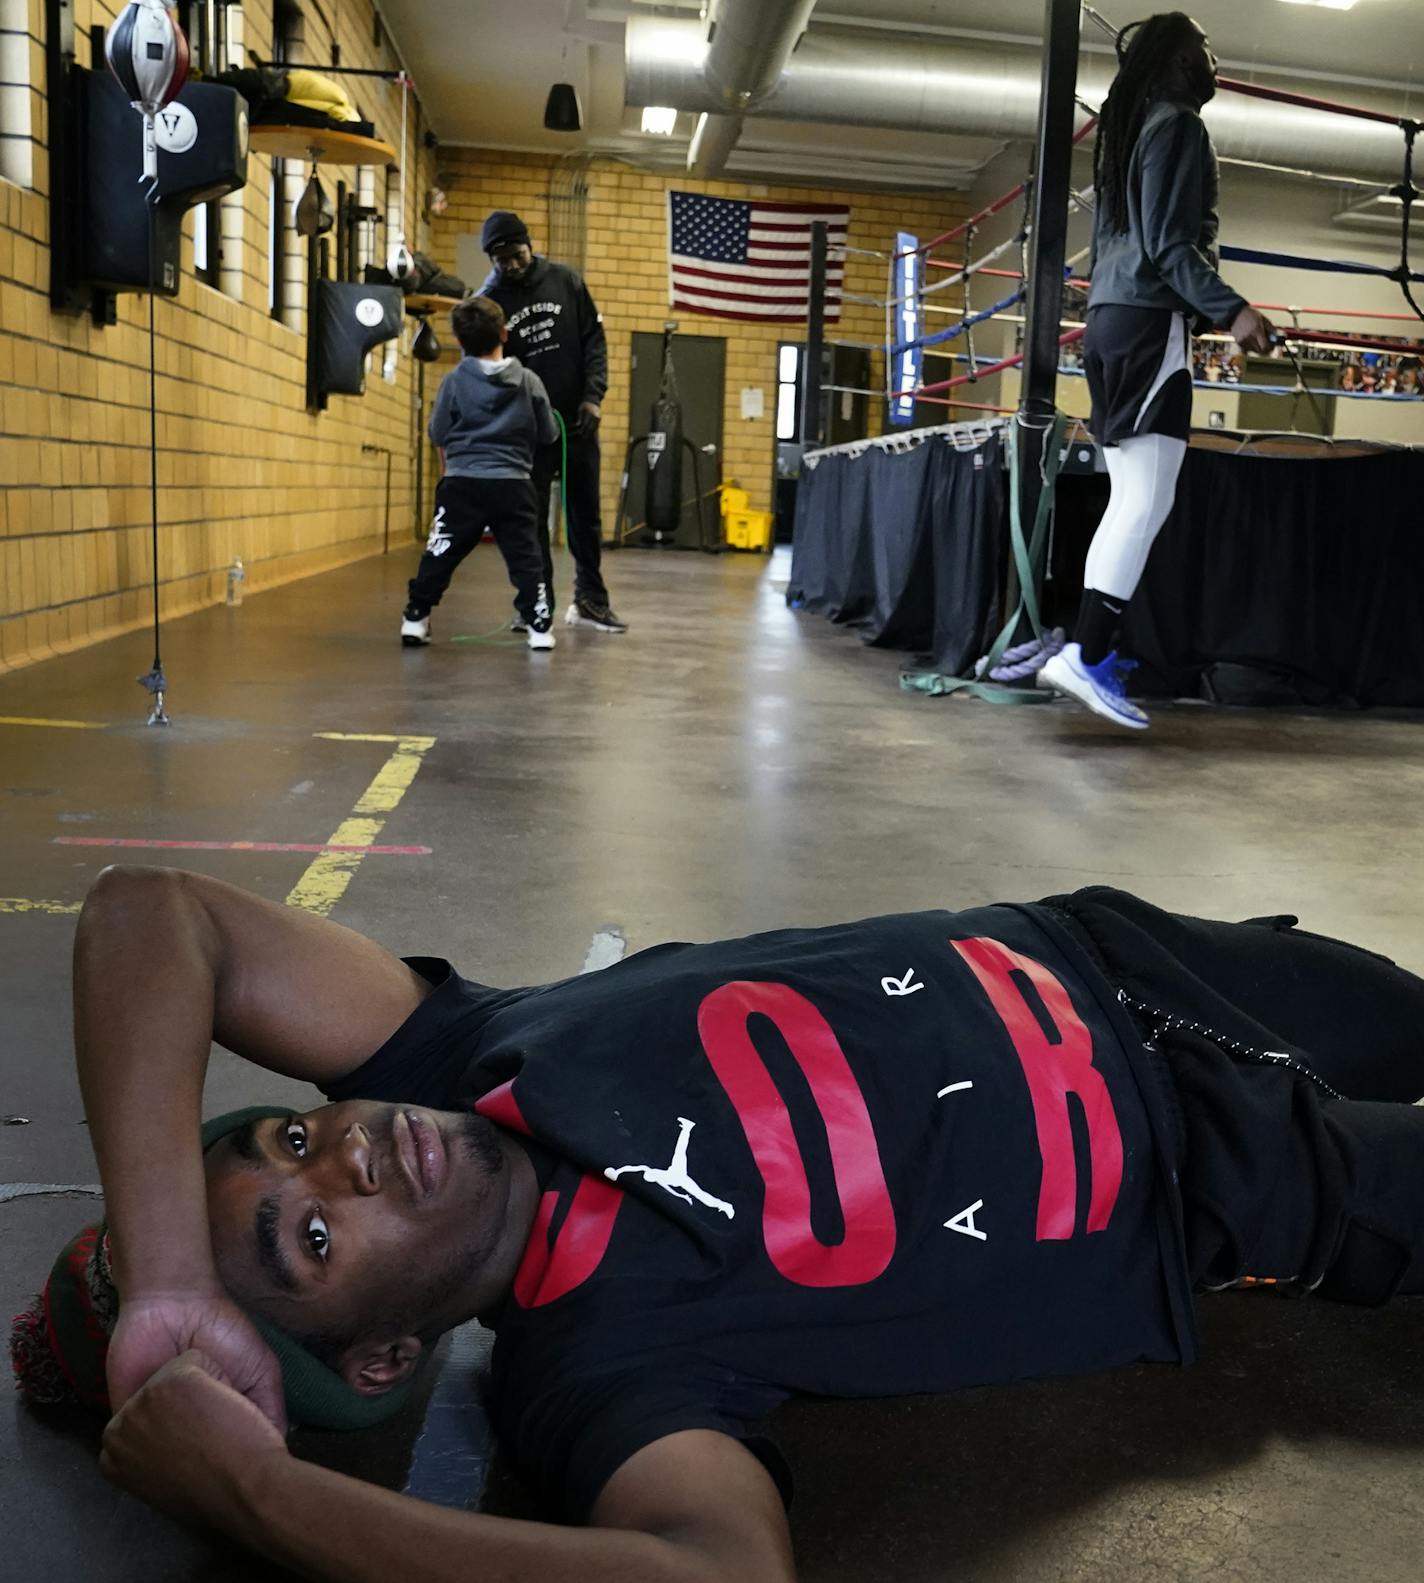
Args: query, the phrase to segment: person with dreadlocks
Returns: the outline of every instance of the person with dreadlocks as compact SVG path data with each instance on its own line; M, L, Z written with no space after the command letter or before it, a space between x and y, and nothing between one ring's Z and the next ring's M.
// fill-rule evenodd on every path
M1424 1289L1424 981L1370 952L1298 930L1288 915L1232 924L1173 915L1105 886L1035 902L916 912L704 944L665 944L561 983L505 990L473 982L436 957L401 960L353 931L198 874L121 866L102 874L84 904L74 946L75 1033L79 1073L109 1215L66 1247L11 1342L20 1387L35 1401L75 1397L115 1413L103 1439L109 1476L166 1510L206 1521L275 1562L338 1583L479 1577L575 1583L792 1583L787 1465L754 1421L792 1393L861 1397L932 1391L1196 1356L1192 1290L1275 1281L1356 1303ZM489 1401L501 1444L568 1527L426 1505L293 1457L281 1432L289 1421L340 1428L376 1424L405 1402L439 1333L476 1315L495 1332ZM331 1104L255 1107L198 1123L211 1039L270 1071L320 1086Z
M1082 603L1073 640L1042 666L1041 681L1119 726L1140 730L1149 726L1148 714L1126 696L1124 678L1133 663L1120 658L1115 647L1124 609L1138 586L1155 537L1170 513L1191 427L1192 382L1190 352L1191 327L1225 326L1245 351L1266 352L1274 327L1222 279L1216 267L1218 167L1215 152L1199 111L1215 94L1217 62L1203 29L1183 12L1167 12L1130 25L1118 37L1119 70L1100 113L1095 152L1096 209L1084 359L1092 403L1091 426L1104 455L1111 486L1109 502L1087 553Z

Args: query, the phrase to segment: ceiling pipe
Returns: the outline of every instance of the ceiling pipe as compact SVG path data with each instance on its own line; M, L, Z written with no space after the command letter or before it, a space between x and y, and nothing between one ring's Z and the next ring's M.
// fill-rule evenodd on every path
M754 109L776 89L789 58L804 33L816 0L711 0L705 13L709 48L703 74L710 90L720 98L723 108L744 112Z
M686 24L707 47L701 62L702 83L712 102L704 106L688 152L688 171L704 178L721 174L740 134L744 115L754 110L776 89L787 63L802 37L816 0L709 0L703 22Z
M755 106L758 115L773 119L977 136L1003 141L1029 141L1036 135L1041 55L1035 48L1009 46L990 48L817 29L804 35L770 93ZM1312 170L1320 174L1399 180L1403 149L1401 134L1393 127L1222 92L1202 112L1220 155ZM625 102L631 105L658 103L691 112L722 113L726 106L704 69L710 53L699 23L632 17L625 26ZM1081 59L1078 92L1087 103L1100 104L1113 78L1110 66L1087 54Z
M687 151L686 168L690 174L705 177L716 176L722 174L742 132L744 118L739 115L719 115L703 113L698 120Z

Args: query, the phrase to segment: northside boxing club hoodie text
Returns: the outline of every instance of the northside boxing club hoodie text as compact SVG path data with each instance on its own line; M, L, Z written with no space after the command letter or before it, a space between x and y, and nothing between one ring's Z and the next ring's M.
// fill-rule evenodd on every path
M608 357L602 319L581 277L572 269L537 256L524 279L507 283L493 270L479 291L499 305L505 313L512 352L543 381L554 409L571 422L583 402L602 403L608 384Z

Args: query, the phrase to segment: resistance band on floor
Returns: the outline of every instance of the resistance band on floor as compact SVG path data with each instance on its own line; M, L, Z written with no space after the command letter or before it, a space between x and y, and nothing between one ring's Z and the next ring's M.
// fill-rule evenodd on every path
M1051 702L1052 694L1033 687L1018 687L986 679L1007 653L1022 619L1026 619L1038 644L1044 641L1037 594L1038 571L1044 562L1055 501L1057 475L1060 467L1067 419L1056 412L1044 442L1042 484L1031 534L1025 542L1021 510L1022 459L1018 420L1009 426L1010 543L1020 587L1019 602L991 646L975 677L956 677L930 671L900 673L900 688L936 696L964 692L990 703L1012 705Z

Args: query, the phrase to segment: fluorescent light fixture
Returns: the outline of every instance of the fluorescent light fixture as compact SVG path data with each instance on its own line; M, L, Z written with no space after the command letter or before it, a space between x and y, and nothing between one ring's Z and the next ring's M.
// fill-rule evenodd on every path
M675 129L678 112L675 108L662 106L647 106L642 109L641 118L641 130L645 133L662 136L671 136Z
M1358 0L1284 0L1284 3L1310 5L1319 8L1343 11L1347 11L1353 8Z

